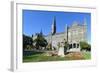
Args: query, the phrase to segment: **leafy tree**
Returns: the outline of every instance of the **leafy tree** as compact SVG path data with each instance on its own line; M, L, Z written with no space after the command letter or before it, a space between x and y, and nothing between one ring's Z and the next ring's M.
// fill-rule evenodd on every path
M32 38L23 34L23 50L26 49L32 49L32 45L33 41Z
M47 42L46 40L40 32L38 35L37 33L37 37L34 41L34 43L37 43L35 45L37 49L41 49L42 47L46 47L48 43Z
M80 44L81 50L91 51L91 45L86 42L81 41Z
M65 41L64 46L64 50L65 48L64 52L66 53L68 49L68 45L69 46L67 41Z

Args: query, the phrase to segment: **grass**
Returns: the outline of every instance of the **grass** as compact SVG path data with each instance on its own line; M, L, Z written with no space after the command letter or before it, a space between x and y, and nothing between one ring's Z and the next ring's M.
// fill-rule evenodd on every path
M84 51L83 56L85 60L90 59L91 59L91 53L89 52L85 52Z
M40 54L37 54L28 56L24 56L23 58L23 62L36 62L49 61L54 61L63 60L67 60L67 58L56 56L44 56L44 53Z
M38 62L51 61L59 61L70 60L80 60L78 59L77 58L75 59L75 56L67 57L68 56L63 57L55 56L47 56L43 54L45 53L36 53L31 55L25 56L23 56L23 62ZM83 60L91 59L91 53L89 52L82 52L83 55ZM81 58L80 61L81 60L82 60Z

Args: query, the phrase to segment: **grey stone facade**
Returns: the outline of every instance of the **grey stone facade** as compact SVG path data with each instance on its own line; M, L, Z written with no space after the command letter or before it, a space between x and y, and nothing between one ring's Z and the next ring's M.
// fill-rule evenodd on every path
M52 43L52 46L56 48L58 48L58 43L64 42L67 41L69 45L69 51L80 51L80 43L79 45L80 41L86 41L87 39L87 26L85 20L83 24L79 24L76 22L75 22L69 27L65 25L65 31L60 33L57 33L57 32L53 35L49 33L50 35L45 36L45 40L46 39L48 43ZM33 38L33 41L36 37L35 35Z

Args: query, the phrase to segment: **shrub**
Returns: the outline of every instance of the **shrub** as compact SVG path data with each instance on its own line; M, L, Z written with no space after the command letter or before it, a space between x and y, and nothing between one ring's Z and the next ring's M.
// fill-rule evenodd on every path
M80 42L81 51L82 50L91 51L91 45L86 42L82 42L84 41Z

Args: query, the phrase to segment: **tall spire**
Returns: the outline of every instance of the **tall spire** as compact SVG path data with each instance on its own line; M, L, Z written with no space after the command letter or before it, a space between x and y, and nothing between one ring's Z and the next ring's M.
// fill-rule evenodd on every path
M66 23L65 28L65 32L67 43L68 41L68 25Z
M40 34L42 37L43 33L42 30L41 28Z
M53 36L56 32L56 19L55 16L52 24L52 34Z

